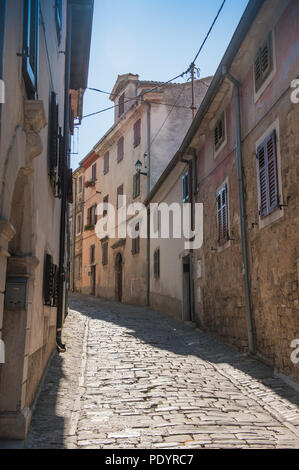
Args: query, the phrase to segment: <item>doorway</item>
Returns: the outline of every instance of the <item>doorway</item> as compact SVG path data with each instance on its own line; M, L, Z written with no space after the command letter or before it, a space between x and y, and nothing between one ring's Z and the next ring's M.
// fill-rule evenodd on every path
M96 266L91 266L91 295L95 296L96 292Z
M182 311L183 321L193 321L193 317L194 317L193 313L194 309L193 300L194 300L193 293L193 268L192 255L188 254L182 258L182 282L183 294Z
M116 300L120 302L122 301L122 266L123 264L121 252L116 255L115 266L115 284Z

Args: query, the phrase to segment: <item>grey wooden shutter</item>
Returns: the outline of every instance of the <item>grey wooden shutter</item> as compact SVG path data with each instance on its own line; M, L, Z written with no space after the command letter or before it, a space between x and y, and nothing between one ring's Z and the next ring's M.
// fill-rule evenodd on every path
M225 185L218 191L216 200L217 202L217 216L218 236L218 240L219 244L225 243L228 239L228 215L227 192L227 185Z
M259 198L259 213L261 217L265 217L276 208L278 207L279 203L277 167L276 137L275 129L259 146L257 150L258 174Z

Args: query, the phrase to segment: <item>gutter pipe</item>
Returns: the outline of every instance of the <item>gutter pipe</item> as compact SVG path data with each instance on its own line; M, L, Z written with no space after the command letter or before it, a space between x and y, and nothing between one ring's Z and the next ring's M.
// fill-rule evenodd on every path
M64 106L64 129L63 152L62 175L62 189L61 212L60 237L59 270L59 287L57 313L57 324L56 341L57 349L61 352L65 352L65 346L62 342L62 327L67 306L66 303L66 284L65 286L67 268L65 259L66 227L67 195L67 179L66 175L68 166L69 142L69 98L70 80L71 58L71 34L72 12L72 6L68 1L67 10L67 32L66 43L65 66L65 83Z
M5 42L6 20L6 0L0 0L0 80L4 80L4 60ZM2 109L3 105L0 100L0 154L1 156L1 151L2 119Z
M254 334L253 319L249 273L248 253L247 246L246 217L244 199L244 189L243 164L241 138L241 128L240 105L240 83L228 72L226 67L224 65L222 71L224 77L228 78L232 83L234 87L234 102L236 126L236 150L237 158L238 180L238 190L240 214L241 241L242 247L243 271L244 279L245 301L246 315L248 335L249 350L252 354L256 354L256 344Z
M151 123L150 119L151 107L150 103L147 102L147 160L147 196L150 192L151 170L150 164L151 165L150 157L151 147L150 136L151 138ZM146 305L150 307L150 210L148 207L147 212L147 286Z

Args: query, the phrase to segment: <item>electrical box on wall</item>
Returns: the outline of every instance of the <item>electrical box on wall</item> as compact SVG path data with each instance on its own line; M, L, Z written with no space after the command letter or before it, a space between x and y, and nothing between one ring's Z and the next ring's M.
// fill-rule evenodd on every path
M6 281L5 298L5 309L10 310L22 310L26 308L27 288L27 278L23 277L8 277Z

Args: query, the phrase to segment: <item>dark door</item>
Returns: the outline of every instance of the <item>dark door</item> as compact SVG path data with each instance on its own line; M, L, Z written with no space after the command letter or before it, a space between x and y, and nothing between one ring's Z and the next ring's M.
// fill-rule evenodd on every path
M91 295L95 295L96 285L96 266L91 266Z
M115 268L115 283L116 297L116 301L117 299L120 303L122 300L122 257L120 253L118 253L116 257Z

